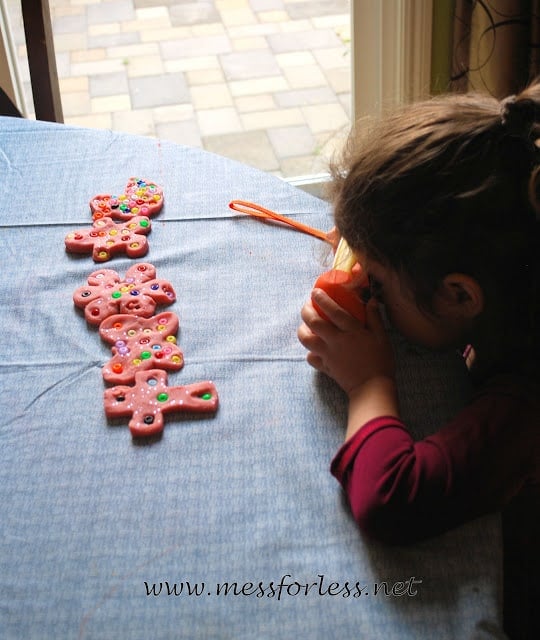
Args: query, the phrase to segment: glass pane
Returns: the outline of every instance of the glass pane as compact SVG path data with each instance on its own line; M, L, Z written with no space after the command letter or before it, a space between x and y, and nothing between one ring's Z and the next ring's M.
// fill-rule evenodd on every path
M325 171L333 148L342 141L350 122L350 0L49 0L65 122L162 138L216 152L283 177L315 174ZM24 59L24 37L17 0L7 0L15 39L22 62L21 73L31 95Z

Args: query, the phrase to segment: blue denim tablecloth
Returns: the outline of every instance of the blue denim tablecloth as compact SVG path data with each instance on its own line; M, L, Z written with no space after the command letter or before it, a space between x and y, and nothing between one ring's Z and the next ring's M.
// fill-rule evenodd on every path
M2 355L0 365L0 637L4 639L112 639L117 640L331 638L373 640L500 638L501 544L498 516L487 517L426 543L403 549L389 549L361 538L328 466L343 439L346 405L339 388L309 368L296 337L299 313L318 273L328 266L327 250L320 240L233 212L227 205L232 198L251 200L326 231L333 225L328 205L271 176L211 154L157 140L0 117L0 222ZM219 390L221 405L215 417L168 417L162 439L146 445L133 442L125 419L108 422L104 414L102 368L111 351L72 303L72 294L97 267L90 257L66 254L63 237L71 231L90 226L89 199L97 193L118 193L131 175L153 180L164 187L165 208L154 220L147 260L176 288L177 302L169 308L180 316L179 344L185 355L185 368L168 376L171 386L212 379ZM462 364L455 354L429 354L397 340L403 412L417 436L435 429L464 399L468 389ZM134 262L121 256L103 265L123 275Z

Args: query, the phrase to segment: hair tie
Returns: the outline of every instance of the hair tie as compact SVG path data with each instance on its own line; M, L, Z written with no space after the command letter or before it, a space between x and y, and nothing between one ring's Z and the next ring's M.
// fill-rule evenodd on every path
M516 100L516 95L510 95L500 101L500 118L502 126L506 126L508 122L510 114L510 109L511 105L515 104Z

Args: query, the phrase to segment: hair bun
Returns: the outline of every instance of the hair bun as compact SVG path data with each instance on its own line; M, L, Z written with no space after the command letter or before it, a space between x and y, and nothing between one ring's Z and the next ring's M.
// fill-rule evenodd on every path
M536 101L526 97L521 98L515 95L511 95L500 101L500 114L501 124L512 132L529 137L531 129L540 116L540 108Z
M511 106L515 104L516 100L516 95L510 95L500 101L500 110L501 124L505 127L510 119L511 121Z

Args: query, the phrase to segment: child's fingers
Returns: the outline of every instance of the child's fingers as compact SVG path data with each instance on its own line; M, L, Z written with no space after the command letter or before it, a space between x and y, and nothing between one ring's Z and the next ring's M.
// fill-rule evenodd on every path
M319 371L324 371L323 359L319 356L313 352L309 352L307 355L306 360L310 366Z
M297 335L300 342L308 351L306 358L307 362L314 368L320 371L323 371L323 357L320 355L325 346L323 341L315 334L311 330L305 323L302 323L297 331Z
M324 347L324 342L320 336L312 331L308 324L304 322L298 327L297 332L297 336L299 341L307 350L315 352L320 353Z
M310 343L316 339L316 335L312 332L308 325L304 322L298 327L297 332L297 336L301 344L307 348L310 348Z
M311 295L312 299L323 312L334 327L342 331L346 331L351 329L351 322L355 327L359 322L332 299L324 290L318 288L314 288Z

